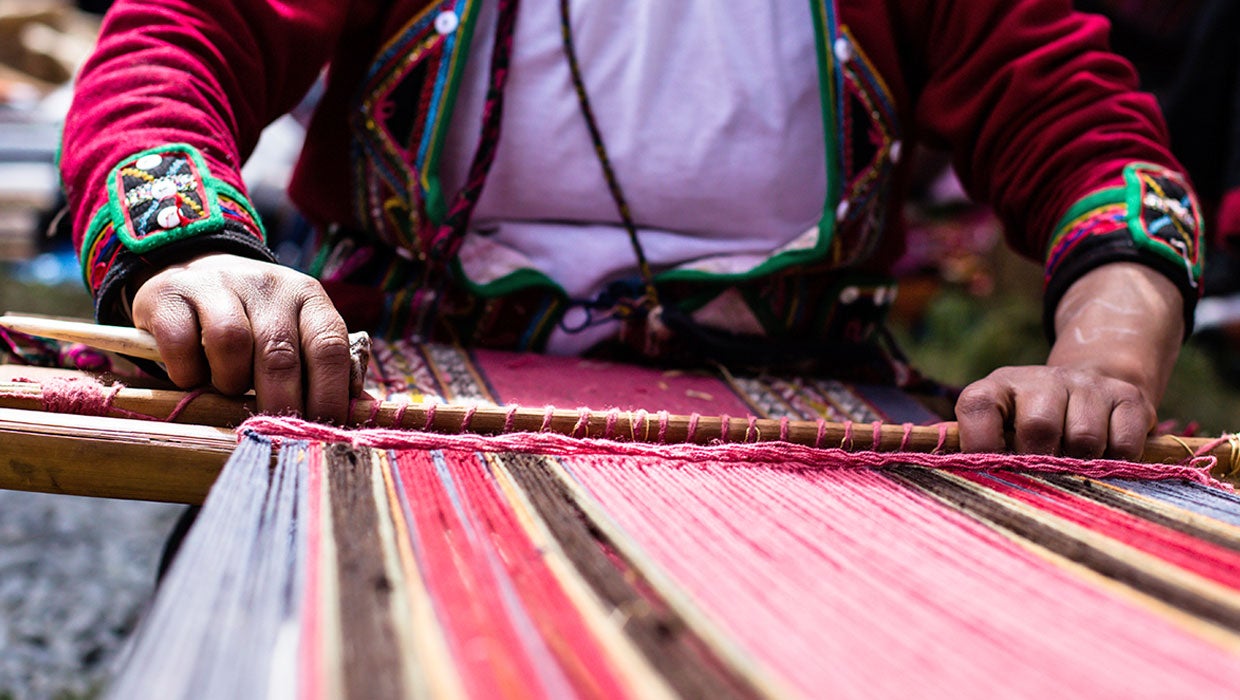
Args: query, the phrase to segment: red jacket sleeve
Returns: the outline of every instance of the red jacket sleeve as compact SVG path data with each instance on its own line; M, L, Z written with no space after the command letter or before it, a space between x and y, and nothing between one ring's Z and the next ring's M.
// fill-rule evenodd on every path
M61 156L62 180L71 211L74 238L87 284L97 299L97 317L115 319L118 293L129 275L142 266L163 264L210 244L209 248L269 259L258 218L246 199L238 170L266 125L296 104L324 68L352 16L348 0L299 0L294 2L215 0L119 0L106 16L97 48L78 76L74 101L66 120Z
M1108 50L1108 23L1101 17L1073 12L1070 0L920 0L897 3L912 49L909 68L921 83L915 108L922 138L952 149L957 170L972 195L992 205L1004 223L1010 243L1020 252L1047 263L1047 310L1050 315L1069 284L1094 266L1117 260L1136 260L1161 270L1181 287L1190 319L1201 271L1201 220L1192 190L1168 147L1168 136L1154 97L1138 91L1137 75L1129 63Z

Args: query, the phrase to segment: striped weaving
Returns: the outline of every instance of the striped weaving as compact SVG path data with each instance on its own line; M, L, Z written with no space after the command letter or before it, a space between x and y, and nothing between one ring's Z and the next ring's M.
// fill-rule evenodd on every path
M816 468L797 464L657 460L599 453L564 456L443 450L383 450L289 440L270 441L250 434L228 464L135 639L129 659L108 692L116 698L687 697L1148 697L1225 698L1240 693L1240 500L1233 492L1180 482L1103 481L1007 472L948 473L910 467L879 471ZM397 344L377 347L375 392L393 400L659 409L745 416L933 422L932 414L898 392L819 381L667 373L589 361Z

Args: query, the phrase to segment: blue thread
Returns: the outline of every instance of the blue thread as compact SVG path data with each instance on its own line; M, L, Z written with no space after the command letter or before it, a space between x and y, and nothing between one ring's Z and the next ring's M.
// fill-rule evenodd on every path
M1144 496L1151 498L1236 526L1240 527L1240 495L1234 493L1187 482L1178 483L1114 479L1106 482Z

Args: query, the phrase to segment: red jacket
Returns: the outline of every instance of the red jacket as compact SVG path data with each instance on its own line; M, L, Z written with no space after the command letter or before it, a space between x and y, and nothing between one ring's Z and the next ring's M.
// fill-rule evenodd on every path
M1135 259L1161 270L1181 286L1190 311L1200 273L1200 221L1194 197L1167 148L1167 136L1154 99L1138 91L1130 64L1108 52L1105 20L1072 12L1069 0L838 0L835 6L810 0L823 23L820 39L829 104L828 151L841 175L823 210L839 214L836 235L846 243L882 233L876 254L842 262L868 270L892 261L902 245L898 215L903 164L897 157L918 142L951 149L956 167L972 196L995 207L1016 250L1047 263L1050 310L1071 281L1099 263ZM82 71L66 126L61 165L87 284L97 296L100 319L117 320L119 291L136 270L211 249L269 258L238 173L265 125L294 106L329 63L328 82L291 187L292 198L320 229L375 230L391 215L367 204L367 181L383 181L399 193L405 181L379 171L359 146L358 88L387 75L403 82L420 80L415 55L441 50L448 37L424 28L445 7L465 15L476 0L446 1L428 9L422 0L302 0L295 2L215 0L119 1L106 18L97 51ZM419 226L441 219L444 195L435 191L435 173L414 173L408 216ZM175 180L176 192L147 184Z

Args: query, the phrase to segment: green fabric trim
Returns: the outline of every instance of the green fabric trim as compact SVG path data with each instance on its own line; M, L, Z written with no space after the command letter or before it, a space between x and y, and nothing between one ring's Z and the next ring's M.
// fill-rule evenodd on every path
M822 214L817 225L818 237L813 247L777 253L747 271L736 273L716 273L690 269L667 270L655 276L655 282L743 282L779 272L791 267L821 262L829 253L833 245L837 228L836 208L841 199L843 185L840 167L837 122L837 82L840 77L833 51L833 42L837 35L835 0L810 0L809 4L813 17L824 130L825 161L827 181L827 191Z
M308 265L306 270L307 274L320 280L326 263L332 249L331 246L325 244L320 246L312 261Z
M89 272L84 256L93 246L111 219L110 210L106 204L98 209L91 219L78 252L79 264L81 271L84 286L90 289Z
M660 283L683 282L744 282L779 272L797 265L808 265L820 262L830 246L829 233L824 235L819 228L819 239L813 248L777 253L747 271L734 273L721 273L690 269L670 269L654 275L655 281Z
M484 283L477 283L472 280L464 273L463 268L458 256L452 263L457 278L464 281L466 287L472 293L485 298L495 298L526 289L539 286L552 289L559 297L568 298L562 287L545 274L531 268L521 268L490 282Z
M431 136L431 145L421 171L424 175L424 201L427 215L434 224L441 225L447 214L447 207L439 174L439 158L449 129L463 72L468 59L481 2L467 2L465 13L457 29L457 44L453 51L451 71L446 80L441 98L441 112L439 118L428 126L434 130Z
M210 172L199 151L189 144L175 143L146 149L121 160L110 172L107 179L108 197L108 208L116 234L127 250L140 255L167 244L194 236L205 230L217 230L223 227L224 221L216 190L210 183ZM179 152L185 154L199 171L205 194L204 206L208 217L187 225L150 234L138 239L126 225L125 211L115 184L123 166L144 156L167 152Z
M820 240L828 242L834 238L836 223L835 211L841 197L843 184L841 180L837 123L837 71L832 43L836 36L835 0L809 0L813 19L823 117L827 183L827 192L822 215L819 222Z
M1047 258L1057 244L1059 240L1070 228L1071 223L1082 216L1094 210L1110 205L1126 202L1125 187L1111 187L1095 191L1076 201L1056 224L1053 230L1053 234L1045 249L1043 259Z
M1142 200L1144 188L1139 171L1144 170L1156 174L1160 171L1172 179L1180 176L1162 166L1147 163L1131 163L1124 168L1123 175L1125 181L1128 228L1138 248L1154 253L1174 263L1183 264L1189 269L1194 280L1199 280L1202 274L1204 253L1203 246L1203 233L1204 227L1200 209L1193 199L1190 207L1194 223L1194 260L1190 260L1168 243L1151 234L1147 228L1143 214L1144 204ZM1185 187L1191 200L1192 194L1187 182L1181 178L1179 183Z

